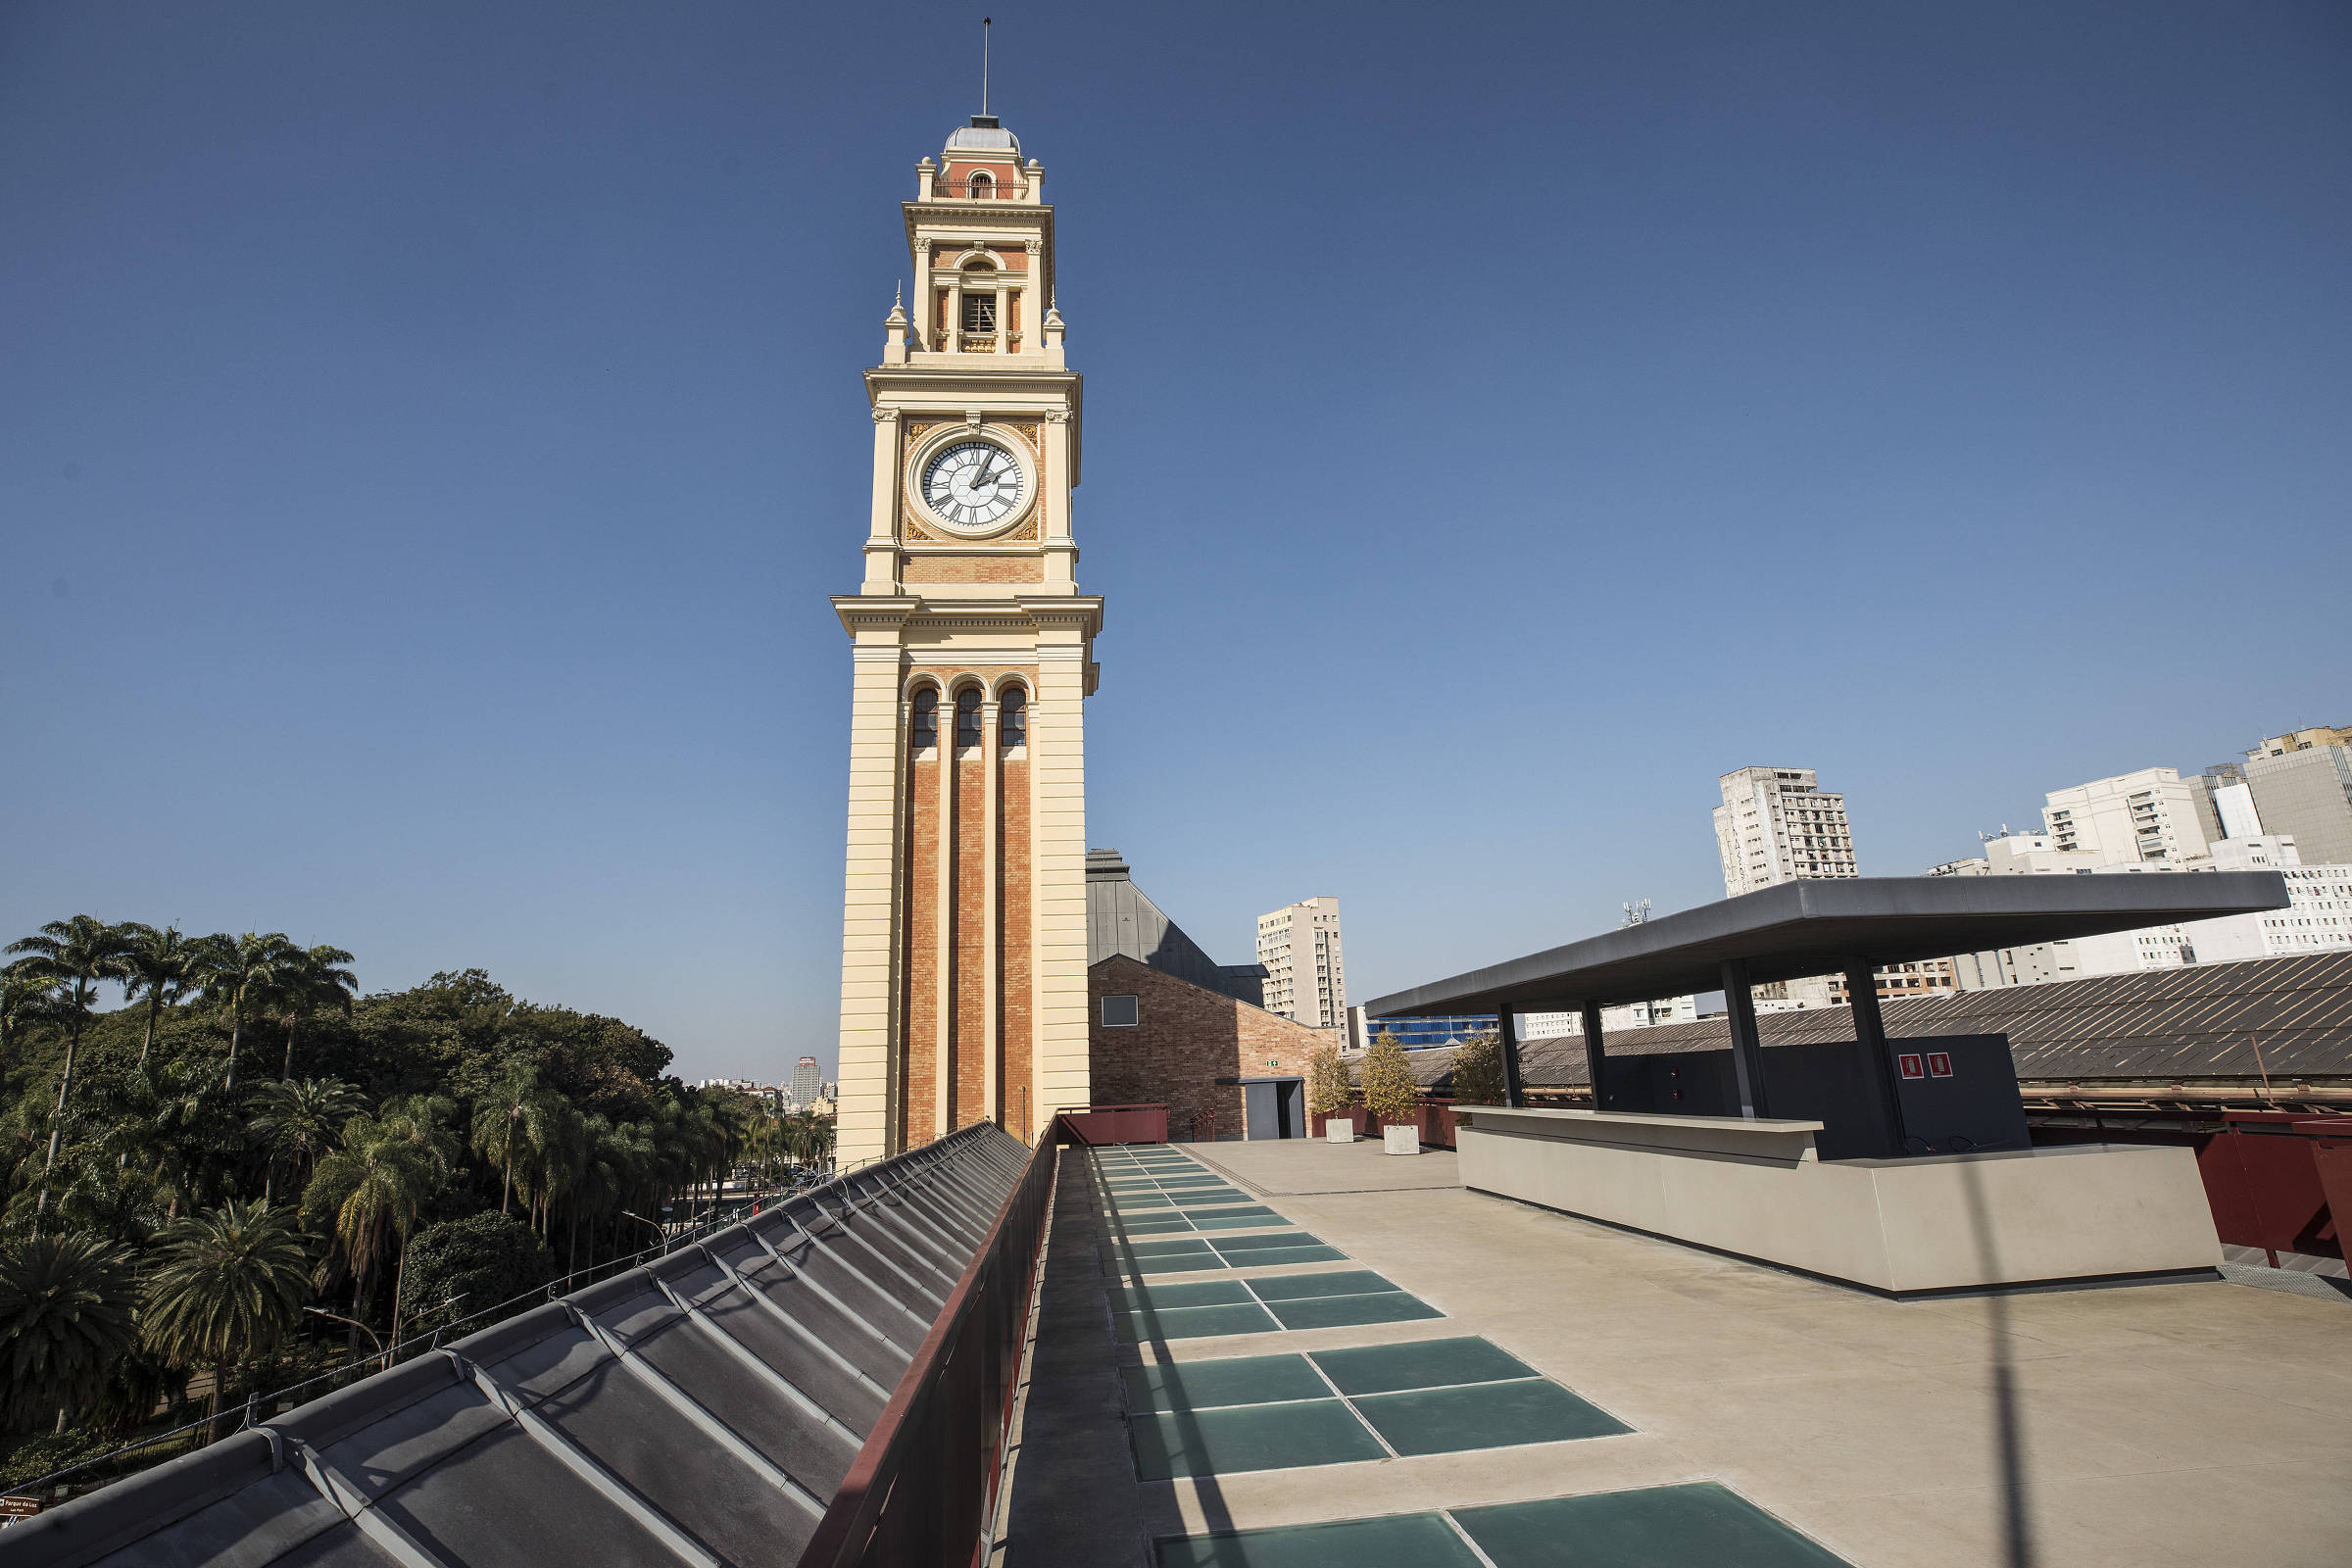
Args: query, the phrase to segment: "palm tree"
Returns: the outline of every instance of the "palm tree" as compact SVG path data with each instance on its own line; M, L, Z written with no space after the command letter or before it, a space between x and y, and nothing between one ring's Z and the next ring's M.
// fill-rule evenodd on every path
M446 1184L450 1170L426 1132L410 1119L381 1120L364 1115L353 1118L343 1131L340 1148L320 1160L303 1199L304 1217L317 1229L331 1233L336 1255L354 1277L355 1310L363 1310L373 1272L386 1250L398 1246L405 1268L405 1241L424 1206Z
M250 932L234 938L222 932L203 939L195 973L206 1002L220 1006L229 1018L231 1031L227 1085L234 1088L235 1067L245 1024L270 997L293 956L301 952L281 933L260 935Z
M183 1366L210 1364L215 1373L210 1412L217 1418L231 1366L269 1352L300 1320L311 1271L308 1250L291 1214L265 1201L253 1204L232 1200L173 1223L158 1239L158 1265L148 1282L142 1325L150 1343Z
M264 1200L273 1197L274 1178L281 1162L291 1167L294 1192L305 1187L319 1156L334 1144L337 1130L366 1107L360 1092L339 1077L277 1081L261 1084L246 1100L253 1116L249 1129L271 1153Z
M550 1116L551 1097L539 1086L537 1069L526 1062L513 1062L475 1102L471 1130L473 1152L502 1169L502 1214L508 1212L516 1163L527 1160L544 1140Z
M52 1423L61 1432L73 1407L97 1397L112 1366L135 1342L132 1311L135 1298L132 1260L122 1248L88 1236L70 1233L0 1246L0 1368L5 1368L5 1414L9 1426L22 1432Z
M104 1145L119 1152L118 1166L136 1164L168 1198L168 1217L176 1219L184 1205L191 1207L215 1185L222 1168L244 1152L244 1129L236 1122L232 1098L225 1087L223 1063L200 1057L156 1058L137 1067L114 1092Z
M353 960L353 954L327 944L288 953L274 994L286 1031L286 1050L281 1078L291 1078L298 1024L321 1007L334 1006L348 1014L359 987L355 973L345 966Z
M138 922L126 922L116 929L122 944L121 955L126 1000L145 994L147 1008L139 1062L144 1064L152 1048L162 1007L179 1000L193 979L200 944L183 936L174 926L159 930Z
M38 973L28 960L0 967L0 1074L4 1074L9 1063L12 1042L25 1026L37 1022L64 1021L64 1015L56 1001L54 981Z
M68 1036L68 1049L49 1133L40 1197L35 1208L34 1235L47 1206L49 1183L70 1102L80 1037L95 1003L97 985L125 976L117 930L89 915L79 913L68 920L47 922L37 934L9 945L6 953L29 955L20 967L52 983L64 1010Z

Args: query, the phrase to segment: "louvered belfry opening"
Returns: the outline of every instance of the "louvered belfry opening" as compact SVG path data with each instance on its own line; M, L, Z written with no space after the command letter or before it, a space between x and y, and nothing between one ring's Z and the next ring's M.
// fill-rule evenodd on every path
M182 1560L259 1568L469 1568L475 1564L761 1566L799 1561L829 1512L858 1512L842 1488L868 1448L902 1447L948 1357L927 1336L971 1316L972 1275L989 1274L998 1305L1029 1289L1054 1155L984 1123L860 1170L627 1273L549 1303L11 1529L0 1556L44 1568L122 1568ZM1000 1424L974 1424L962 1490L987 1489ZM863 1485L890 1472L867 1455Z

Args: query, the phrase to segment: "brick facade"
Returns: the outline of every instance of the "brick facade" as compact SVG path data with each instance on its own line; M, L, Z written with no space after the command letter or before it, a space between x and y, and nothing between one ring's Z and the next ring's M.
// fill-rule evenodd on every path
M1242 1136L1244 1095L1239 1085L1216 1085L1217 1077L1305 1077L1308 1054L1331 1041L1327 1033L1300 1025L1221 994L1195 985L1124 956L1114 955L1089 967L1090 1063L1094 1104L1166 1102L1171 1140ZM1102 1021L1103 996L1137 996L1139 1023L1132 1027L1105 1027Z

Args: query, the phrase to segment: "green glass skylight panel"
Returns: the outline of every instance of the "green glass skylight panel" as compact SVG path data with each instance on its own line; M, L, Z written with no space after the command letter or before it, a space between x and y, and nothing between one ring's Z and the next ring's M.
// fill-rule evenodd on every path
M1122 1368L1131 1411L1170 1411L1329 1397L1328 1386L1305 1357L1295 1354L1271 1354Z
M1264 1307L1253 1303L1243 1305L1214 1305L1119 1313L1113 1319L1114 1338L1124 1344L1272 1332L1281 1327Z
M1740 1568L1850 1568L1840 1558L1716 1483L1699 1483L1450 1511L1496 1568L1693 1568L1697 1565L1736 1565Z
M1331 1296L1396 1292L1397 1288L1379 1274L1366 1270L1349 1270L1329 1273L1253 1279L1246 1282L1257 1297L1269 1301Z
M1250 1304L1254 1298L1245 1284L1237 1280L1172 1283L1144 1286L1112 1287L1108 1293L1112 1311L1130 1311L1150 1307L1182 1307L1221 1304Z
M1481 1337L1461 1337L1312 1352L1315 1362L1344 1395L1366 1395L1539 1376L1535 1370ZM1377 1275L1368 1274L1304 1276L1294 1279L1254 1282L1250 1286L1261 1298L1275 1299L1268 1287L1298 1285L1319 1280L1350 1278L1379 1279Z
M1384 1459L1387 1451L1342 1400L1313 1401L1138 1415L1130 1423L1139 1475L1147 1480Z
M1624 1435L1631 1429L1557 1384L1537 1377L1517 1382L1480 1384L1354 1397L1355 1408L1403 1456Z
M1403 1292L1321 1298L1268 1303L1285 1329L1299 1330L1417 1320L1444 1316L1439 1310Z
M1162 1542L1157 1545L1156 1568L1483 1568L1477 1556L1438 1513L1425 1513L1327 1524L1285 1527Z

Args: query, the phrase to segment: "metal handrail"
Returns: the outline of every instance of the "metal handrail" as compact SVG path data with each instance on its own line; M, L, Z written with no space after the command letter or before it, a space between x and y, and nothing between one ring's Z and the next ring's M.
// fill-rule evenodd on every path
M937 1564L941 1568L966 1568L979 1553L994 1511L1054 1186L1056 1150L1070 1135L1059 1116L1033 1148L1018 1179L897 1385L800 1559L800 1568L849 1568L853 1565Z

